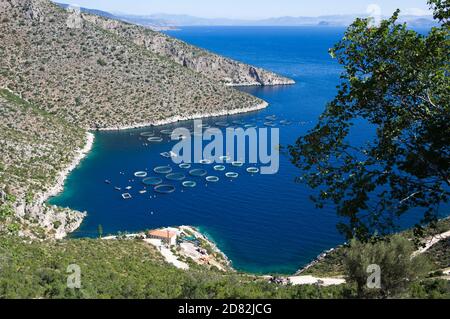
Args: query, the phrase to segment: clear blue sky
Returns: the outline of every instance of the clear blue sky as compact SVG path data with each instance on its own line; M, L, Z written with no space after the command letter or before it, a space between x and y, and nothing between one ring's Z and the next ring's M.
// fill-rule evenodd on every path
M145 15L157 13L184 14L200 17L218 18L216 17L255 19L271 17L288 16L312 16L342 14L356 14L365 13L369 5L376 4L381 8L383 15L389 15L397 8L403 9L403 13L422 14L428 11L427 0L303 0L125 0L55 0L59 2L74 4L84 7L99 9L112 12L118 12Z

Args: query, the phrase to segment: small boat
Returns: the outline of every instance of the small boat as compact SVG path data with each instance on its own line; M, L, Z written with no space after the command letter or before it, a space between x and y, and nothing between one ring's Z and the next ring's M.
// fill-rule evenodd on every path
M124 189L129 190L133 189L132 188L132 186L128 186Z
M120 191L121 191L121 188L119 187L115 187L115 190Z
M107 180L105 180L106 185L107 184L111 184L111 181Z
M132 198L131 194L127 193L123 193L125 194L122 194L122 198L125 200L131 199Z
M143 194L147 193L147 190L142 190L138 192L141 194Z

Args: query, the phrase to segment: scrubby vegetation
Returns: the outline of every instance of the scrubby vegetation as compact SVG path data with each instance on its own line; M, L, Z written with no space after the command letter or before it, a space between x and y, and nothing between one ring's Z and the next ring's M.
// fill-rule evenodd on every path
M0 243L0 298L200 298L204 299L221 298L354 298L363 296L357 294L357 286L351 283L332 287L277 285L259 277L245 274L225 273L200 267L194 267L188 271L180 270L164 262L160 254L151 246L136 240L67 240L56 242L25 242L16 237L2 236ZM424 279L411 281L406 288L398 291L389 297L408 298L450 298L450 286L448 281L435 278L422 278ZM72 264L79 267L81 276L81 289L68 288L67 283L74 273ZM377 298L386 297L375 289L369 296Z
M196 47L179 40L141 26L131 24L119 21L115 21L94 15L84 14L84 18L88 21L129 40L153 53L160 55L166 58L203 75L211 80L229 85L277 85L294 84L293 80L278 75L268 71L229 59Z
M81 149L85 143L86 132L76 126L59 119L47 113L4 89L0 89L0 147L2 154L0 161L0 189L8 189L8 193L20 198L28 197L28 201L32 201L34 196L45 191L56 183L56 175L72 161L76 149Z
M128 240L107 241L103 240L71 240L54 243L26 243L14 237L2 237L0 243L0 298L201 298L205 299L214 298L339 298L345 295L346 287L321 288L313 286L301 286L295 287L275 285L257 277L247 275L231 274L198 268L187 271L177 269L164 262L158 252L153 248L140 241ZM67 287L67 278L73 272L67 272L67 267L74 264L79 265L81 272L81 289L71 289Z
M68 28L67 23L70 14L47 0L20 0L13 2L4 2L0 9L5 19L1 23L2 37L0 51L0 87L7 87L27 100L31 101L48 112L85 128L98 128L128 126L155 122L172 117L232 110L260 105L262 101L252 96L227 87L185 67L168 58L154 53L126 38L88 21L83 20L80 28Z

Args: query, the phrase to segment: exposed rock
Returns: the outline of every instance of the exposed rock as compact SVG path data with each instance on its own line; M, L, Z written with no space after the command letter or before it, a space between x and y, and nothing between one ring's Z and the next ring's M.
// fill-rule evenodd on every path
M136 44L144 47L152 52L169 58L181 65L189 68L215 81L221 82L227 85L235 86L240 85L244 86L255 85L287 85L296 83L293 80L283 77L271 72L229 59L196 47L158 32L153 31L147 28L101 17L87 14L83 14L84 19L101 27L131 40Z

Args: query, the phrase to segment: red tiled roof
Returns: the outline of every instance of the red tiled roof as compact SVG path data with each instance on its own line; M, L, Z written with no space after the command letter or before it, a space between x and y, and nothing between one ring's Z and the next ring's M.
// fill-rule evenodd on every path
M177 234L176 233L172 231L162 230L153 230L148 232L148 235L161 238L172 238L177 236Z

